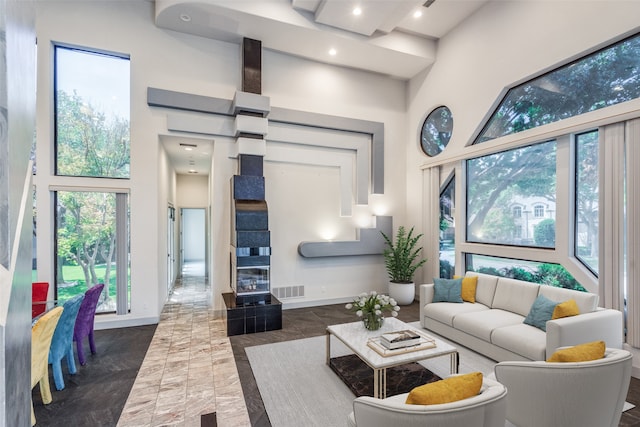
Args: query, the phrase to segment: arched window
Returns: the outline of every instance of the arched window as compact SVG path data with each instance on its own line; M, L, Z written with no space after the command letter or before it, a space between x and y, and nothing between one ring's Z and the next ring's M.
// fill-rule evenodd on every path
M522 216L522 208L519 206L517 206L513 208L513 217L516 218L521 218Z

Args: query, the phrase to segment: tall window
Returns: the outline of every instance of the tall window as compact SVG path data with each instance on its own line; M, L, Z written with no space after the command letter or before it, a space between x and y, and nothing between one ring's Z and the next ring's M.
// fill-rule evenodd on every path
M514 205L525 205L534 200L543 199L549 203L555 203L556 193L556 144L554 140L542 143L501 152L467 161L466 199L467 223L467 241L472 242L524 246L555 247L555 228L551 231L547 226L544 233L538 233L532 220L531 211L522 211L522 217L515 217L515 210L510 209Z
M127 294L129 279L127 257L118 257L119 252L128 253L128 241L126 229L127 201L126 193L59 191L55 193L56 205L56 285L57 299L63 301L76 295L82 294L89 288L99 283L104 283L105 287L96 312L114 312L117 308L117 294L122 293Z
M440 278L453 278L455 263L455 175L448 182L441 191L440 198L440 243L439 247L440 265Z
M72 296L83 293L90 287L98 283L104 283L105 287L96 311L123 314L128 312L129 276L128 191L114 193L111 188L105 191L103 178L130 178L130 83L129 60L126 56L56 45L54 49L55 72L54 87L55 109L55 174L70 177L69 187L54 192L56 215L55 239L54 243L56 298L62 301ZM83 178L80 191L74 188L73 177Z
M60 46L55 46L55 93L56 175L91 177L129 178L130 153L129 108L130 92L129 60L125 57Z
M576 181L575 200L575 253L577 258L597 276L599 260L598 256L599 242L599 207L598 203L599 197L599 157L598 130L580 134L575 137L575 167L576 171L575 176Z
M477 138L475 144L540 126L640 97L640 35L636 35L513 88L509 90Z

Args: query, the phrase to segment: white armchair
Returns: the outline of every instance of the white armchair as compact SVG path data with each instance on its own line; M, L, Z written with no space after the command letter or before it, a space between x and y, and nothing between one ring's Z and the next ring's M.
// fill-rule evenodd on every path
M519 427L617 427L621 418L622 408L626 398L630 382L632 363L632 355L625 350L607 348L603 359L584 362L547 363L543 361L523 362L500 362L494 368L496 379L507 387L508 393L506 419Z
M480 394L463 400L445 404L423 405L410 405L405 403L408 393L392 396L385 399L377 399L370 397L359 397L354 400L353 405L354 411L348 416L348 427L386 427L394 425L406 427L428 426L433 427L504 427L505 423L506 403L507 390L503 385L490 379L484 378Z

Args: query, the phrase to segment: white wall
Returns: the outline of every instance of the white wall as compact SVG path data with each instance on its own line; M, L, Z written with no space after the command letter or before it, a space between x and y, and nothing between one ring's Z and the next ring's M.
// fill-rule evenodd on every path
M52 86L51 45L54 41L127 54L131 57L131 175L130 181L105 180L104 185L131 191L131 312L128 316L99 316L98 327L155 322L166 299L166 208L168 203L181 204L175 177L157 136L167 134L165 109L148 107L146 101L147 86L229 99L240 89L241 67L240 46L159 29L153 23L153 2L119 2L117 8L110 2L97 1L87 2L51 1L37 3L38 65L38 115L39 213L51 212L48 200L48 184L61 185L70 181L52 175ZM326 221L337 224L344 238L356 238L356 218L340 218L337 207L339 191L335 190L335 171L329 167L306 167L294 162L287 164L265 163L265 171L273 246L273 279L284 285L306 285L307 297L298 303L314 304L347 299L366 289L383 290L386 279L381 256L310 260L302 259L296 252L298 242L318 239L319 223L306 221L318 211L326 212ZM403 222L405 185L406 83L379 75L301 60L264 49L263 55L263 93L271 98L272 106L381 122L385 124L385 195L371 197L371 205L384 205L387 215L393 215L396 226ZM218 310L224 309L220 294L229 289L229 247L230 207L229 180L237 170L236 161L230 157L234 140L218 136L214 143L210 193L211 219L211 276L213 305ZM43 281L53 276L50 220L45 219L39 226L38 259ZM354 215L370 215L371 206L353 206ZM324 155L332 151L311 147ZM81 181L81 185L94 185L89 181ZM155 205L157 212L149 212Z
M181 174L176 176L177 180L176 182L177 186L176 198L177 206L181 208L205 208L208 204L209 176L203 175L185 175Z

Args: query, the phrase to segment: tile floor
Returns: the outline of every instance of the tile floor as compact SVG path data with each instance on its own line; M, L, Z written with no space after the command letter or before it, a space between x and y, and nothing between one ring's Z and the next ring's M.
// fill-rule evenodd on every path
M217 427L236 427L251 426L230 342L226 335L224 319L214 319L213 310L208 307L207 298L209 287L207 280L196 271L190 271L196 276L186 276L176 284L169 301L164 307L158 326L119 420L117 427L147 427L166 426L201 427L201 415L216 412Z

